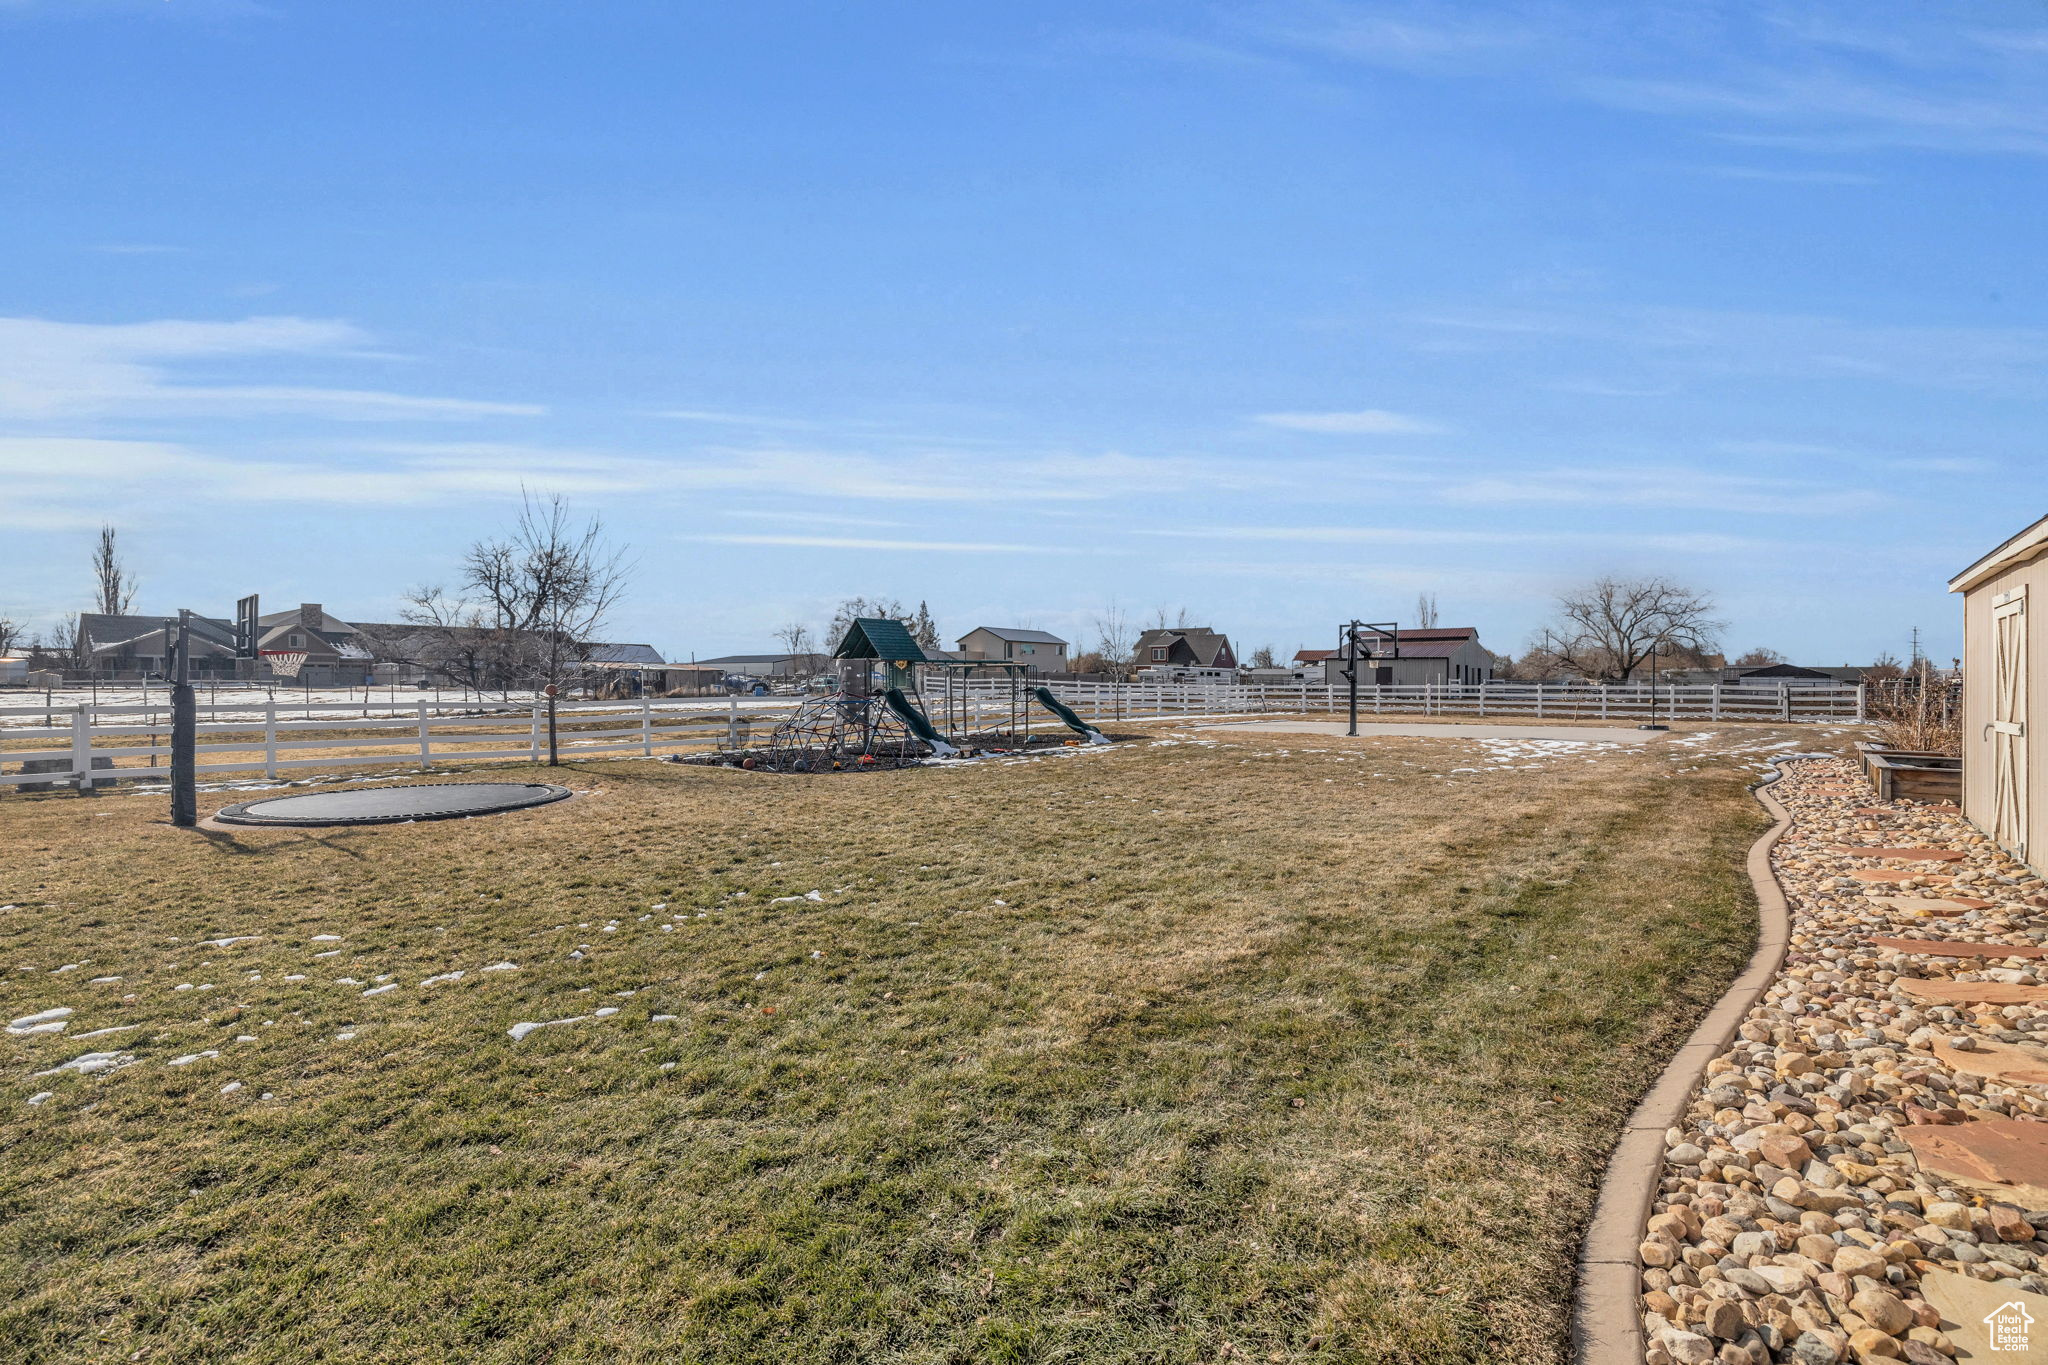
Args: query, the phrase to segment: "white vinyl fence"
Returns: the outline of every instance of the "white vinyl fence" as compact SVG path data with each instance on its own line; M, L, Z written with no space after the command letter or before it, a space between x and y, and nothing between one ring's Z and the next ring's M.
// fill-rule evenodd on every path
M368 764L426 769L435 762L511 759L544 762L549 749L545 704L479 706L423 701L365 716L363 704L247 701L197 706L196 774L259 773L272 779L289 770ZM94 782L168 777L169 706L79 704L52 714L42 707L0 707L0 717L46 719L50 724L0 728L0 792L22 785L55 783L83 790ZM557 752L565 760L611 755L640 756L744 746L760 742L787 713L785 708L742 707L735 698L719 709L692 702L645 701L557 705Z
M1606 686L1495 681L1469 685L1360 686L1357 699L1361 714L1609 720L1639 723L1656 720L1795 722L1858 722L1865 718L1862 686L1766 686L1731 684ZM1038 679L1085 719L1098 722L1191 714L1304 713L1345 712L1349 691L1341 685L1099 683ZM956 683L987 704L1008 695L1008 683L974 680Z
M544 704L310 702L252 699L197 706L197 773L279 776L286 771L370 764L425 770L435 762L546 759L548 730ZM1648 686L1609 687L1497 682L1471 686L1361 687L1360 714L1647 721L1857 722L1864 718L1862 687ZM94 782L168 776L169 705L79 703L68 708L0 707L0 792L29 783L86 789ZM792 708L730 700L721 707L698 700L574 703L557 705L557 745L561 758L678 753L759 746ZM1348 691L1339 686L1088 683L1054 679L1041 681L1084 719L1098 724L1193 715L1344 712ZM1037 732L1060 724L1026 696L1020 715L1007 681L931 680L920 699L939 729L1006 729L1014 718Z

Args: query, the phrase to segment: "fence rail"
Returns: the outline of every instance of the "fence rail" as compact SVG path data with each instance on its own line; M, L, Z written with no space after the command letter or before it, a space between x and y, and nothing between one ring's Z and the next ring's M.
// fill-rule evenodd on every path
M1860 722L1866 718L1862 686L1762 686L1734 684L1609 686L1493 682L1477 685L1360 686L1357 699L1362 714L1513 716L1553 719L1765 721L1788 722ZM1098 722L1193 714L1302 713L1347 710L1349 690L1341 685L1097 683L1044 679L1043 684L1086 719ZM949 683L985 703L1007 697L1007 683L972 680Z
M548 718L544 704L498 705L480 713L477 706L419 701L403 708L404 714L363 715L361 703L236 702L197 706L196 774L258 773L273 779L290 770L376 764L425 770L436 762L516 758L538 763L548 751ZM48 715L51 724L0 729L0 792L13 787L63 785L86 791L96 784L167 775L169 716L167 706L81 704ZM558 705L555 735L559 753L566 758L740 748L788 714L785 709L743 705L731 698L724 708L652 701ZM0 717L47 715L44 707L0 708Z

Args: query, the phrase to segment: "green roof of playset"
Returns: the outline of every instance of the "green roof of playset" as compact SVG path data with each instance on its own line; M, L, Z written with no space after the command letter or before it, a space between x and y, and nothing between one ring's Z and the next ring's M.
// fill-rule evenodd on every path
M855 618L832 654L834 658L867 659L915 663L929 662L927 657L901 621L885 618Z

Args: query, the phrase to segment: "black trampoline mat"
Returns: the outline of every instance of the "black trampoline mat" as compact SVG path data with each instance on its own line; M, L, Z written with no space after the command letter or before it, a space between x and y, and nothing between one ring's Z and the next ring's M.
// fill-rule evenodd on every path
M227 824L276 826L323 826L386 823L454 818L500 812L545 804L571 796L570 789L550 784L489 782L483 783L413 784L273 797L222 808L214 818Z

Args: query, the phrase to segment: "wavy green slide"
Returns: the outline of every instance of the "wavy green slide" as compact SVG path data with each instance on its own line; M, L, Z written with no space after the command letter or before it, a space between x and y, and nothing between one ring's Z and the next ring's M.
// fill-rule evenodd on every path
M889 688L883 694L884 704L904 722L913 735L930 746L935 757L952 757L959 753L958 748L942 737L931 724L926 716L898 688Z
M1070 708L1056 698L1049 688L1041 686L1033 690L1033 695L1040 704L1069 728L1086 737L1091 744L1107 744L1111 742L1100 730L1084 721Z

